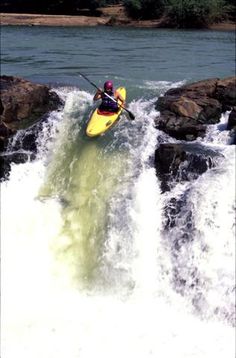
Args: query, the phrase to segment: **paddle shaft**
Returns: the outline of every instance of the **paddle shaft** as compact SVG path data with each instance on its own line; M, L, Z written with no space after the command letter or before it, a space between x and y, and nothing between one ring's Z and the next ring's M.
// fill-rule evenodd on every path
M129 113L130 117L132 120L136 118L135 117L132 112L131 112L124 107L120 104L119 104L117 100L116 100L108 94L106 92L102 91L101 90L100 88L95 85L97 84L95 84L89 80L86 76L81 73L78 74L81 76L86 80L94 87L99 91L103 93L114 102L118 104L118 106L119 106L123 109Z

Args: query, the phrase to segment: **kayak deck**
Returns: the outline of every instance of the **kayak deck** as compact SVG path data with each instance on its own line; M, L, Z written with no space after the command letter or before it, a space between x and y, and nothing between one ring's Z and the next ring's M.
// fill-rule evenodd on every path
M118 112L114 113L108 112L103 112L99 111L99 108L95 109L95 110L92 114L87 126L86 131L86 135L90 137L94 137L102 134L108 130L118 119L122 111L122 110L121 106L118 111ZM117 91L124 99L125 101L126 97L126 89L123 87L118 87ZM123 103L119 100L118 99L118 104L122 104Z

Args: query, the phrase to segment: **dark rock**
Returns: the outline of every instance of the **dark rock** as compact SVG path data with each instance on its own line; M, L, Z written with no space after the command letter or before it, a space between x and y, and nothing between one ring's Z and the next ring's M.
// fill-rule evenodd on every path
M161 187L162 191L170 190L172 186L179 182L194 180L200 175L205 172L209 169L215 166L216 162L216 158L221 155L211 149L207 149L199 144L192 144L188 143L184 144L179 144L163 143L156 149L155 156L155 164L157 175L161 181Z
M0 99L0 115L2 115L4 109L1 98Z
M0 180L4 180L8 177L10 172L11 162L17 163L22 163L35 158L37 150L37 138L41 127L40 124L46 118L46 114L51 111L56 109L63 104L58 95L47 86L39 84L35 84L21 78L10 76L1 76L0 79L1 92L0 111L0 166Z
M217 82L216 94L215 98L216 98L225 106L235 106L236 104L236 77L231 77L224 79Z
M197 123L193 118L189 117L184 117L178 116L172 112L168 111L164 111L162 115L156 119L155 123L156 123L157 127L167 133L171 136L177 139L182 140L193 140L197 137L203 137L205 133L205 127L202 123Z
M219 101L214 99L208 98L204 98L196 100L196 102L202 109L198 115L197 120L198 123L207 124L207 125L211 124L215 124L219 122L222 112L222 106L219 102Z
M233 107L233 108L230 114L229 115L228 123L227 128L229 130L233 129L236 130L236 107Z
M4 181L4 180L8 179L11 169L11 164L13 163L17 164L24 163L28 161L31 161L35 159L35 155L34 153L20 152L16 152L14 153L9 153L1 154L0 157L0 181Z
M5 144L0 148L2 152L0 155L0 181L6 180L9 176L11 169L11 163L19 164L34 160L36 158L37 150L37 138L38 134L37 130L37 126L36 126L29 130L24 130L18 131L16 135L1 142Z
M0 122L0 152L6 150L8 142L8 138L14 134L16 132L9 128L2 122Z
M36 121L43 115L49 111L57 109L62 102L55 92L51 92L49 87L44 85L31 83L31 82L17 77L9 76L1 76L0 79L2 107L1 121L7 124L9 128L14 128L18 129L20 125L25 125L21 122L27 121L27 123Z
M10 162L5 160L5 158L0 155L0 182L4 181L4 180L8 179L11 168L11 166Z
M235 99L236 95L235 82L236 76L222 80L216 79L210 79L183 86L179 88L171 89L162 97L159 98L156 104L156 108L160 111L160 115L155 121L157 128L162 130L174 138L184 140L191 141L199 137L203 137L206 131L207 125L219 123L222 112L229 109L229 106L235 105Z
M230 114L229 115L228 123L227 125L227 129L231 131L230 136L231 134L232 139L232 143L230 143L236 145L236 107L233 107L233 108Z

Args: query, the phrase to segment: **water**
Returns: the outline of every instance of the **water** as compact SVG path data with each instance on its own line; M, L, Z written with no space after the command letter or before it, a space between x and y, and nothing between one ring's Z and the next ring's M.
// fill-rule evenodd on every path
M10 27L2 29L2 73L12 75L19 75L36 81L71 84L92 90L75 74L79 71L86 73L97 83L102 84L104 77L117 77L118 81L127 81L130 91L135 91L134 87L144 85L149 81L168 81L172 82L185 80L192 81L209 77L223 77L234 75L235 71L234 64L235 59L234 38L234 32L200 31L184 31L141 29L122 29L100 27L96 28L81 28Z
M229 112L222 117L220 125L209 126L205 140L197 140L198 144L222 154L217 166L194 181L175 185L171 191L162 194L153 166L155 148L159 142L172 142L171 138L154 128L153 121L158 114L154 108L154 101L169 88L191 81L212 77L224 77L234 75L234 32L146 30L140 29L3 27L2 32L2 74L16 75L44 83L51 83L60 96L65 99L65 107L60 111L51 112L38 137L39 153L33 162L12 166L10 180L2 184L1 193L2 247L2 358L12 358L17 356L32 357L86 358L131 357L233 357L234 353L235 253L234 244L235 150L225 126ZM87 119L92 108L93 89L82 79L76 75L77 70L83 72L100 86L105 78L114 78L116 85L127 86L129 109L135 114L136 120L132 122L123 114L119 123L104 136L94 139L87 138L84 134ZM167 212L176 225L168 225ZM175 207L173 199L182 205Z

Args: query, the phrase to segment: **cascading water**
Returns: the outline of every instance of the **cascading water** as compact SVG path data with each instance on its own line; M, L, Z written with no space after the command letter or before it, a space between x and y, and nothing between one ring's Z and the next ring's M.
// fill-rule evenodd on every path
M227 145L229 139L214 126L208 134L208 142L201 145L210 145L223 154L224 163L200 176L197 180L178 184L169 192L161 194L153 163L157 137L164 141L170 139L154 128L153 121L157 114L153 107L154 100L139 99L130 103L130 108L136 115L136 122L129 122L123 114L119 123L104 136L92 140L84 136L85 125L92 103L92 94L74 89L61 89L57 91L66 99L64 111L51 113L49 119L42 127L38 140L39 151L35 161L12 166L10 179L2 184L2 296L2 357L9 358L18 356L31 357L83 358L174 357L233 357L234 351L233 305L234 301L233 242L235 229L233 225L234 161L234 148ZM174 197L180 204L171 211Z

